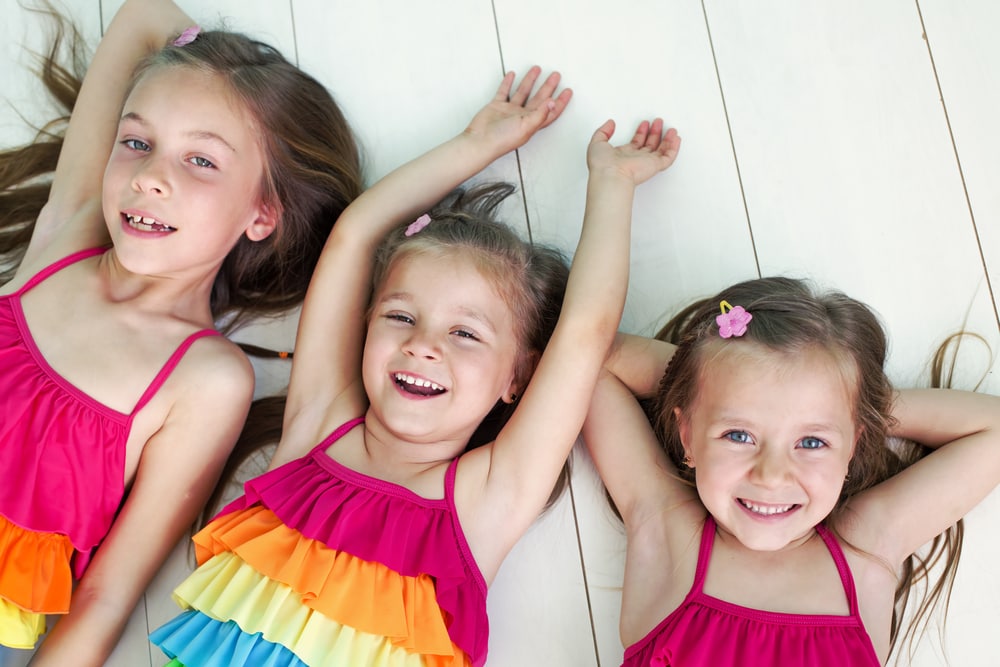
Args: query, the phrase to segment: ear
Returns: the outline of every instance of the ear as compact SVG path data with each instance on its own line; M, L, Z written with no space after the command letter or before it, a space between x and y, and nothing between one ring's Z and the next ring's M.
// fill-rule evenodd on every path
M516 398L521 395L527 386L540 358L540 354L536 351L531 351L526 353L518 361L515 366L513 376L504 393L501 397L502 401L509 404L513 403Z
M279 208L274 205L262 202L260 205L257 218L248 226L245 232L249 240L255 242L263 240L272 234L275 230L281 215Z
M679 405L673 409L674 414L678 427L678 432L684 451L686 459L690 461L689 467L694 468L696 463L693 456L693 452L690 443L690 423L684 415Z

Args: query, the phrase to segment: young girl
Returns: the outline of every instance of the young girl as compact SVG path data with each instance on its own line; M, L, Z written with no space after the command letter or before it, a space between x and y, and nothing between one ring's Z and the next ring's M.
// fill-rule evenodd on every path
M532 94L540 70L533 68L515 90L509 73L491 101L459 136L396 170L357 199L340 218L327 243L307 296L299 328L283 435L270 472L246 484L246 493L195 538L201 568L175 592L182 605L193 607L152 636L176 664L373 665L404 664L483 665L487 649L486 590L507 553L543 507L581 426L593 387L621 315L627 279L630 214L634 187L673 163L680 140L659 121L640 124L630 144L615 149L608 143L615 127L610 120L596 132L587 151L590 174L584 226L559 317L546 346L544 333L555 319L548 304L564 273L548 252L541 253L460 200L427 211L437 199L557 118L570 98L569 90L552 99L559 79L554 73ZM509 405L517 406L494 439L475 449L467 447L486 416ZM394 228L377 252L376 241Z
M903 600L921 570L910 554L957 522L1000 481L1000 398L950 390L893 390L882 369L887 345L881 326L868 307L839 293L815 294L800 282L777 278L740 283L686 310L666 328L678 345L629 341L617 348L597 385L583 435L626 527L628 543L620 629L627 666L648 665L882 665L896 637L895 601L898 592ZM936 450L914 463L886 440L891 436L913 440ZM632 393L650 393L665 365L666 370L652 403L654 432Z
M66 615L48 636L33 665L103 664L147 583L203 505L240 430L253 393L253 373L243 353L213 329L217 315L240 317L287 307L303 297L311 260L309 251L360 189L360 164L348 127L328 92L270 48L233 33L199 32L169 0L129 0L117 15L95 55L70 119L50 189L36 178L50 166L33 146L3 154L5 230L35 222L30 241L13 276L0 292L0 645L30 649L45 629L45 614ZM26 216L41 188L48 195L36 221ZM152 52L131 78L131 67ZM50 60L47 74L60 73Z

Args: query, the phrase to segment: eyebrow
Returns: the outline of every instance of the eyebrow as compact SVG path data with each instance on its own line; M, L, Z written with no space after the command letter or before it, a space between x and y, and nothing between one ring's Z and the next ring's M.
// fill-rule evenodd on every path
M186 133L186 136L196 139L216 142L227 148L236 155L238 152L234 147L219 134L205 130L196 130ZM130 120L136 122L145 127L149 125L145 118L136 112L127 112L121 118L122 121Z
M490 330L490 332L495 334L497 329L492 320L484 312L465 306L461 306L457 309L460 315L473 319L481 323ZM398 301L408 302L412 300L412 294L407 292L396 292L383 295L378 299L377 304L384 304L395 300Z

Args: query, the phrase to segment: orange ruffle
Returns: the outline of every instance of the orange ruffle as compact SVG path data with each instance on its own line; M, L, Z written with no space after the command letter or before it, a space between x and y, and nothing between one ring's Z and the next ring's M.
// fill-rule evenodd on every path
M68 613L72 588L72 573L70 564L74 549L68 537L55 533L34 532L21 527L0 516L0 597L24 610L44 614Z
M436 599L435 584L430 576L407 577L395 572L381 564L362 560L334 550L287 527L270 510L258 505L220 517L195 536L196 552L200 563L216 554L231 551L264 576L286 585L301 595L303 604L342 624L364 632L388 637L395 645L417 653L432 655L451 655L454 648Z

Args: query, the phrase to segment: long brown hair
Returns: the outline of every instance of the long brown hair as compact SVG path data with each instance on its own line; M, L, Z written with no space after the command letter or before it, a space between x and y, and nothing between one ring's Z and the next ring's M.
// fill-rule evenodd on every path
M818 347L832 354L855 384L852 413L860 434L838 502L825 522L832 528L857 494L890 478L930 452L927 448L909 441L890 441L889 433L894 423L891 413L895 393L884 370L887 342L883 327L872 310L864 304L837 291L817 293L804 281L780 277L744 281L687 307L667 323L655 337L679 345L661 381L657 395L647 407L656 435L681 478L694 486L694 471L683 464L684 454L674 408L688 409L696 397L702 363L721 345L752 345L783 352ZM958 564L964 532L964 522L960 520L932 541L928 548L910 556L903 564L896 589L889 647L895 647L912 587L922 583L923 595L916 604L914 617L903 634L911 648L923 633L931 612L940 602L947 609ZM715 318L723 300L746 309L753 317L742 338L721 339ZM941 369L948 342L938 350L934 366ZM932 377L932 386L941 386L941 372Z
M301 302L324 242L341 211L362 192L363 182L359 150L342 111L324 86L285 59L275 48L238 33L223 31L202 31L193 42L181 47L168 44L144 60L134 72L130 89L144 76L159 69L183 67L210 73L222 79L253 119L266 161L261 187L262 200L279 214L275 233L256 243L243 236L229 253L215 279L211 295L212 312L224 332L232 331L256 316L279 315ZM75 104L86 64L82 39L75 27L50 10L57 31L46 55L39 57L39 77L59 108L58 118L44 125L32 144L0 152L0 250L6 272L0 274L0 281L9 280L22 257L40 210L48 198L50 178L61 150L65 123ZM64 66L59 61L64 45L68 46L71 62Z

